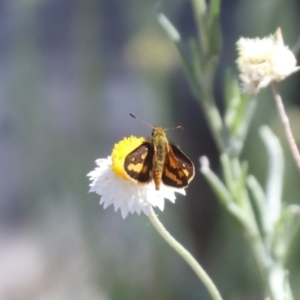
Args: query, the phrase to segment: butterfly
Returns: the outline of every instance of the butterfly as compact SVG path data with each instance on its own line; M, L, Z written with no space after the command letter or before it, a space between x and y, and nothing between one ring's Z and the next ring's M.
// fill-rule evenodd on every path
M167 186L178 188L185 188L191 181L195 174L195 169L192 161L177 147L169 143L166 135L165 128L152 126L140 120L144 123L153 128L152 135L152 139L144 142L125 157L124 164L124 169L129 179L130 179L140 184L146 184L154 180L155 190L159 190L162 183ZM130 114L133 117L137 119L134 115Z

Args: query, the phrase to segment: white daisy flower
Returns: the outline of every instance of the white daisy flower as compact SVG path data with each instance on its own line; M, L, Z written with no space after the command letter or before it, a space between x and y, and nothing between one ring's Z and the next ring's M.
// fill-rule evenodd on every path
M242 91L246 93L258 93L263 88L270 84L273 81L280 81L300 69L296 66L297 62L295 57L291 50L286 46L284 44L280 28L278 28L275 34L262 39L256 38L252 39L248 38L241 38L236 42L238 53L237 65L240 71L240 78L242 82Z
M116 212L120 208L123 219L125 219L128 213L136 213L140 214L142 212L148 215L151 206L158 207L162 212L164 209L164 200L167 199L174 203L176 198L175 192L185 195L185 190L182 188L173 188L162 184L159 190L155 190L155 187L153 181L145 185L141 185L129 179L124 170L124 161L125 157L142 143L146 139L133 137L125 138L115 145L111 155L109 157L96 160L97 167L87 175L91 181L89 192L95 192L101 196L100 205L103 204L104 210L111 205L113 205Z

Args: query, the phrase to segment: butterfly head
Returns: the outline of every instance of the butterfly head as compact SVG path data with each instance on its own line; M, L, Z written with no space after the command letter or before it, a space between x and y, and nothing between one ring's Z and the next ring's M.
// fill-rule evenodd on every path
M161 136L162 137L166 137L165 129L161 127L153 127L152 134L151 132L152 137L157 137Z

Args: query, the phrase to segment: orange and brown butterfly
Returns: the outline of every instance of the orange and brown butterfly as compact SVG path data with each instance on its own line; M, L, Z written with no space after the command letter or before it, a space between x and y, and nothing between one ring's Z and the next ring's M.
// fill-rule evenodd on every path
M152 128L153 128L152 135L152 139L144 142L125 157L124 164L124 169L129 179L130 179L140 184L147 184L153 180L155 185L155 189L159 190L162 183L167 186L178 188L185 188L191 181L195 174L195 169L191 160L179 149L175 146L169 143L165 133L166 129L159 127L152 126L139 119L139 120ZM129 114L134 118L138 119L134 114ZM181 125L175 128L182 128Z

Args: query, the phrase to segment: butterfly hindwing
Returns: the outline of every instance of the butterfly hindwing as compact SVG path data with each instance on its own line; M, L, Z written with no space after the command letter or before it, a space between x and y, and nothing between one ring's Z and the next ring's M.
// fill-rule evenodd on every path
M169 151L166 156L166 160L162 176L162 180L165 185L179 188L186 187L193 178L195 174L194 166L191 160L180 150L176 146L169 144Z
M144 142L134 150L126 156L124 163L124 169L127 175L132 179L137 182L141 184L146 184L152 180L152 163L154 151L152 145L148 142Z

